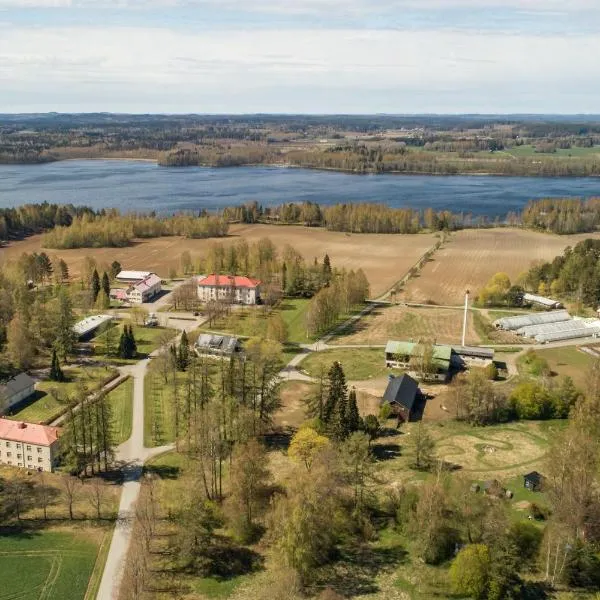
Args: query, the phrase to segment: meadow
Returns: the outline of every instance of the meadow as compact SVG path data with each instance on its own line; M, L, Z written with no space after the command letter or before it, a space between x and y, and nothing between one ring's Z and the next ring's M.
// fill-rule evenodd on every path
M133 412L133 380L128 378L122 383L106 395L112 412L112 430L114 438L114 443L118 445L126 441L131 436Z

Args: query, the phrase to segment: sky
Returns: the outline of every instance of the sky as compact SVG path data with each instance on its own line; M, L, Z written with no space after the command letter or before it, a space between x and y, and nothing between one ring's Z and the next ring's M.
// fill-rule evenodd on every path
M100 111L142 113L460 113L600 113L600 0L0 0L0 112L91 112Z

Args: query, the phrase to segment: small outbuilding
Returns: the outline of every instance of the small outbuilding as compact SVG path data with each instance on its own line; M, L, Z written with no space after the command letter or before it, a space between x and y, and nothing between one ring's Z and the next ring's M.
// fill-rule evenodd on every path
M34 394L35 390L35 380L25 373L21 373L0 385L0 413L4 413L20 402Z
M524 487L531 491L541 491L543 483L543 477L538 471L533 471L524 475Z
M381 404L389 404L394 415L406 422L410 421L419 392L418 384L413 378L406 374L399 377L391 376L387 387L382 399Z
M241 346L238 338L232 336L208 334L201 334L198 339L195 345L196 354L203 356L214 356L229 357L241 350Z

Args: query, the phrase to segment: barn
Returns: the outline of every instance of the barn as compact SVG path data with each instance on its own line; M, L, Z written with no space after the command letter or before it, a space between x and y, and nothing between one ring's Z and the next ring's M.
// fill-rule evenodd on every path
M381 402L382 406L388 403L393 413L398 419L406 422L410 421L414 411L415 403L419 395L419 390L417 382L406 373L399 377L391 376Z

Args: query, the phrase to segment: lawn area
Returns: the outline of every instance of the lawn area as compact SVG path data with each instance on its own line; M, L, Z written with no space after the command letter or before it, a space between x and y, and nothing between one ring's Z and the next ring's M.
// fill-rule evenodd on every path
M36 393L32 398L17 406L13 413L7 416L12 419L36 423L46 422L59 414L67 405L69 398L74 398L81 384L88 393L100 389L111 376L116 374L115 369L111 367L94 365L96 366L82 366L64 367L63 372L67 378L66 382L60 383L52 381L42 381L36 385Z
M0 535L0 574L3 583L0 593L0 600L49 600L54 598L64 600L83 600L105 530L101 528L84 531L46 530L24 531Z
M175 423L172 407L174 391L172 383L165 385L161 375L150 370L146 376L144 388L144 442L147 447L159 446L175 441ZM177 373L177 391L183 398L184 390L184 373Z
M584 387L586 378L587 370L590 367L594 360L591 356L579 350L574 346L552 348L536 350L536 354L540 357L546 359L552 372L562 376L571 376L578 387Z
M573 147L566 149L557 148L555 153L536 153L534 145L524 145L520 146L516 146L510 149L503 151L515 157L527 157L531 156L542 157L577 157L595 155L600 153L600 147Z
M288 328L288 340L292 343L309 343L317 339L307 336L306 327L306 312L310 300L306 299L284 299L281 304L280 308L282 317Z
M133 398L133 379L128 378L116 388L107 395L107 399L109 400L112 412L112 426L115 444L120 444L127 440L131 436L132 426Z
M314 352L301 362L300 367L313 377L317 377L322 367L326 372L336 360L341 363L347 380L364 380L372 378L385 376L392 371L386 367L383 348L342 348L318 352Z
M106 358L108 361L120 364L124 364L131 363L146 357L152 352L160 347L162 341L176 336L178 332L174 329L159 327L146 327L134 325L133 330L134 337L136 341L139 356L135 359L129 360L120 359L115 357L106 357L105 340L106 342L106 332L99 335L94 339L94 351L96 355ZM113 343L116 350L120 336L123 328L118 326L113 328Z

